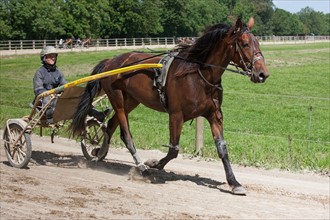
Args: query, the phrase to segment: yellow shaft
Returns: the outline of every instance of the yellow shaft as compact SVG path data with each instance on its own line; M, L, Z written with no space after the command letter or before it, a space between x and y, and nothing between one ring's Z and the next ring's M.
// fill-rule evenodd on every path
M57 93L64 91L65 88L69 88L78 85L91 81L107 77L113 75L120 74L126 72L142 69L157 68L161 68L163 64L157 64L153 63L155 64L139 64L125 67L112 70L93 75L76 80L68 83L64 85L44 92L38 95L35 101L33 110L30 116L31 117L33 115L38 102L41 97L49 96L49 95Z

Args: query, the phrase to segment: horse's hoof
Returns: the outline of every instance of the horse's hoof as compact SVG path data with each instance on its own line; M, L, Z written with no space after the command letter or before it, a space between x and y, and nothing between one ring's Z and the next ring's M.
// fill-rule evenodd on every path
M149 167L152 168L157 168L157 166L159 163L159 161L155 159L150 159L146 161L145 160L144 164Z
M232 190L233 194L238 195L246 195L247 192L244 187L240 186L236 187L232 187L234 188Z

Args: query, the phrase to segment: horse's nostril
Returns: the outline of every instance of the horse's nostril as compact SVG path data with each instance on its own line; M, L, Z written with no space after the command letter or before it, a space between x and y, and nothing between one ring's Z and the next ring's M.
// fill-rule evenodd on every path
M259 80L261 81L265 81L267 77L268 76L264 73L263 72L259 73Z

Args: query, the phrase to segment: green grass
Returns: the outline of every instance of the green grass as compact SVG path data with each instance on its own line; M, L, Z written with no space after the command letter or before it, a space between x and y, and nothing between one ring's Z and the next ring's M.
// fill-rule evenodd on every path
M329 43L317 43L313 44L281 45L263 45L262 49L271 75L265 84L252 84L248 78L227 71L223 77L224 99L223 103L224 123L224 132L231 160L236 164L297 170L330 171L330 48ZM40 65L38 55L1 57L0 80L0 111L1 115L0 119L2 127L8 118L19 118L30 113L28 103L33 99L32 80L35 71ZM141 105L130 114L130 124L135 144L140 149L167 149L161 146L169 143L168 116L151 110ZM103 59L112 57L125 51L121 50L83 53L65 53L60 55L58 63L69 82L89 74L94 66ZM180 141L181 153L193 154L195 149L195 121L185 123ZM211 158L217 158L216 149L214 145L208 123L206 121L204 125L205 142L203 150L203 156ZM124 146L119 137L119 133L117 130L112 141L112 146Z

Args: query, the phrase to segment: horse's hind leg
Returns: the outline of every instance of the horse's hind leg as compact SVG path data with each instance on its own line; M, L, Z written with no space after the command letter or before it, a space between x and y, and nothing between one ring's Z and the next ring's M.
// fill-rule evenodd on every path
M103 160L106 156L108 152L110 143L112 136L114 133L119 124L118 115L116 112L108 122L106 131L104 135L104 140L102 145L100 149L98 149L96 153L99 161ZM125 133L125 132L121 127L121 138L132 155L134 159L134 160L139 162L139 164L141 163L136 153L136 149L135 149L134 145L128 143L130 143L127 139ZM135 103L134 105L132 104L128 106L126 111L124 112L130 112L140 103ZM127 118L127 114L124 114L126 118ZM130 136L131 138L131 134L129 132Z
M108 152L109 148L110 141L112 137L113 134L118 126L119 122L118 123L116 112L109 120L107 124L106 132L104 134L104 139L101 148L97 149L95 153L97 156L99 161L103 160L106 156Z
M139 169L142 173L142 174L147 175L148 173L147 167L141 160L138 154L137 153L132 137L131 133L129 129L128 117L124 110L125 109L118 109L117 114L118 114L118 118L121 130L121 138L124 143L125 143L126 147L129 151L131 154L133 158L135 163Z
M135 163L143 174L147 174L147 166L143 163L138 155L135 147L133 142L131 133L129 129L128 114L140 104L132 98L127 94L125 96L119 92L113 93L115 92L106 93L111 97L111 102L112 106L116 113L115 114L108 123L107 136L98 154L99 158L105 157L108 151L110 140L119 123L121 132L121 138L127 148L131 154L133 158Z

